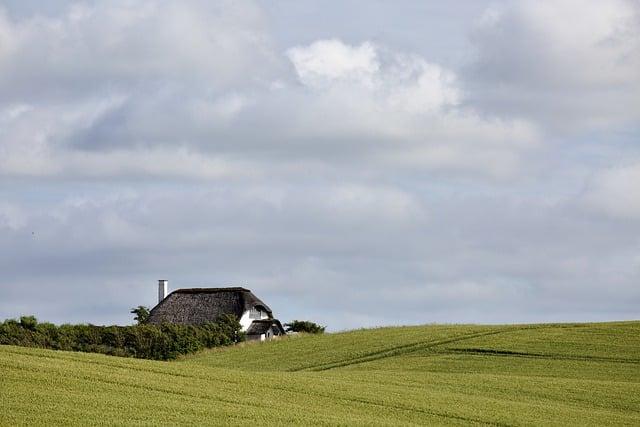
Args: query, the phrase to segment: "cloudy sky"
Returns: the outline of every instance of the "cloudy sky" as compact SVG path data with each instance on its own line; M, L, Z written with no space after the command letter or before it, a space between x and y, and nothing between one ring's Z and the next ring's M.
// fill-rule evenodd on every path
M268 303L282 320L311 319L337 330L364 326L442 322L529 322L640 319L640 4L637 0L407 1L219 1L125 1L93 2L2 0L0 4L0 319L28 313L52 322L131 323L130 307L155 304L157 279L168 278L170 288L235 285L247 286Z

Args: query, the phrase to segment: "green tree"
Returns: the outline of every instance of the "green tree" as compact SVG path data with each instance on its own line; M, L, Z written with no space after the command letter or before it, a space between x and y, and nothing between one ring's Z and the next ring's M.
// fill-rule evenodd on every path
M23 328L31 330L35 330L36 327L38 323L36 318L32 315L28 316L24 316L20 317L20 324Z
M145 324L147 323L150 314L150 310L146 307L141 305L139 306L131 309L130 313L134 314L136 315L134 319L135 320L136 320L138 325Z
M294 320L289 323L285 323L284 326L287 332L298 332L315 334L319 334L324 333L326 326L321 326L313 322L309 321Z

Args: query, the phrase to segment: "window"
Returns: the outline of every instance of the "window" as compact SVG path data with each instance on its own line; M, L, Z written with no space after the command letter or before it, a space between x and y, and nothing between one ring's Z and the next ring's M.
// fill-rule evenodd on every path
M249 316L250 319L260 319L261 317L261 311L255 307L250 309Z

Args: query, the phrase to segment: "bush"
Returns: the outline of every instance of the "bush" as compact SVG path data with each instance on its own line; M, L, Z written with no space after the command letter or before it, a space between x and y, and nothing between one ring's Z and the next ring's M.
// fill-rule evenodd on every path
M293 320L293 321L289 323L285 323L284 326L287 332L298 332L315 334L319 334L324 333L326 327L322 326L310 321Z
M22 316L20 319L20 326L26 329L31 330L35 330L35 329L37 325L37 319L33 316Z
M244 339L239 322L234 316L224 315L214 322L196 326L188 325L166 324L159 325L141 324L133 326L105 326L64 324L59 326L49 323L38 323L34 316L22 316L19 321L10 319L0 323L0 344L54 349L71 351L94 352L112 355L162 360L174 359L180 355L192 353L204 349L233 344Z
M141 305L139 306L131 309L130 313L136 315L133 320L137 321L137 324L146 324L150 315L150 310L146 307Z

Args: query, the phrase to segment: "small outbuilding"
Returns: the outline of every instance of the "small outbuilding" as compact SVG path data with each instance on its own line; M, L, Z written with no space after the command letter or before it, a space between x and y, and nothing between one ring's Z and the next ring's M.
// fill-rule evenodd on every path
M246 331L247 340L257 340L262 341L269 340L276 336L285 335L286 333L279 320L275 319L265 319L261 320L254 320Z

